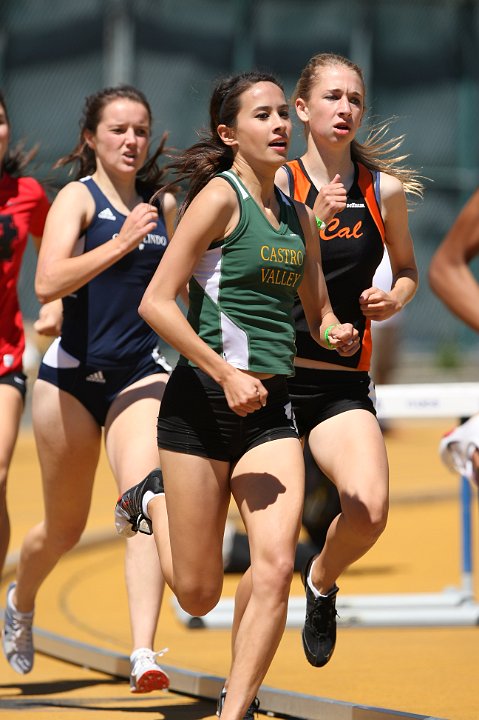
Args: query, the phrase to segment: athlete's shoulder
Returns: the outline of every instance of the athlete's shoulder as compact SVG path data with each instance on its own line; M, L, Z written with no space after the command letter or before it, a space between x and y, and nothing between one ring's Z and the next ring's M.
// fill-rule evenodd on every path
M227 233L232 230L233 220L238 214L239 202L234 188L220 177L214 177L195 195L181 218L175 233L175 238L185 233L189 240L201 243L206 242L207 246L220 238L224 238Z
M162 207L165 214L171 213L176 211L178 205L175 194L171 192L165 192L162 196Z
M92 196L88 188L85 184L83 180L76 180L69 182L60 189L56 197L55 202L60 201L79 199L85 199Z
M380 187L380 194L382 198L399 193L404 193L404 187L402 183L398 178L383 171L368 167L363 163L358 160L354 162L358 170L359 183L373 184L376 187Z
M161 194L160 204L167 233L170 239L174 232L177 223L178 203L175 194L171 192L165 192Z
M402 181L398 178L390 174L383 172L379 173L379 179L381 190L381 197L384 199L399 194L401 195L404 194L404 187Z
M33 192L38 192L43 189L39 181L35 178L31 176L20 176L18 179L18 184L22 187Z
M82 226L88 223L93 215L95 208L95 202L93 197L86 186L80 181L75 180L68 183L59 190L52 204L52 217L61 219L63 223L68 219L80 218Z
M237 190L233 179L228 176L220 175L211 179L200 192L196 198L206 203L210 203L214 205L216 209L227 209L236 207L237 203Z
M46 197L46 193L41 183L36 179L30 176L22 176L17 179L19 195L26 196L30 197L31 199L38 200L42 199Z
M282 165L277 171L275 175L275 184L281 191L287 195L289 194L289 180L288 165Z

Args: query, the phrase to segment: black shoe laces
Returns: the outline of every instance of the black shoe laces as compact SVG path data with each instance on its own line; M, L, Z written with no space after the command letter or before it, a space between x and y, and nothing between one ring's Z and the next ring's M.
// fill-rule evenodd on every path
M322 598L315 598L314 604L308 616L309 623L312 629L317 636L324 634L328 635L330 630L334 625L335 619L338 614L337 613L335 606L334 598Z

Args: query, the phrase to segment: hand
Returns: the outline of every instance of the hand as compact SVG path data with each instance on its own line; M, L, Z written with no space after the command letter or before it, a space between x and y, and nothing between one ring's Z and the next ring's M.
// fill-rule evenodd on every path
M155 229L158 219L158 209L154 206L147 203L141 203L134 207L127 217L119 233L114 240L120 244L125 253L129 252L137 247L147 234L151 232Z
M363 291L360 296L359 301L362 313L368 319L377 321L386 320L401 310L401 304L392 297L390 293L374 287L372 287Z
M332 328L328 335L328 339L330 343L338 353L339 355L347 357L354 355L359 350L360 344L359 334L356 328L351 323L337 324Z
M39 315L33 326L34 330L41 335L57 337L61 334L63 317L63 309L62 302L60 299L46 303L40 307Z
M266 405L268 392L260 380L239 370L234 370L222 384L229 407L232 410L241 417L243 417L258 410Z
M336 174L331 183L322 186L319 191L313 207L314 214L325 223L329 223L336 214L342 211L346 207L347 197L347 192L345 187L341 180L340 175Z

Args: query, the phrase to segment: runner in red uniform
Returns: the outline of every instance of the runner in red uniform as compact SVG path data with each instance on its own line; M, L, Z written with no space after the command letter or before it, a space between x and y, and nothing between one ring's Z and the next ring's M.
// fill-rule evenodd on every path
M9 151L11 128L4 97L0 91L0 309L0 404L2 408L2 430L0 438L0 573L3 568L10 538L10 525L6 502L6 487L8 471L17 437L26 391L26 378L23 372L22 359L25 346L24 330L17 292L17 286L23 254L30 234L38 249L49 207L49 201L41 185L31 177L22 177L22 172L34 153L21 150Z

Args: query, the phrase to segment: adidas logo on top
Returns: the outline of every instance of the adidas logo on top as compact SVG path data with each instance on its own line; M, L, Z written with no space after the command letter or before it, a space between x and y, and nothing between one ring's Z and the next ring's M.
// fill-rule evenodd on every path
M101 383L106 383L106 380L104 376L102 371L100 370L101 371L94 372L86 377L85 380L90 382Z
M111 209L108 207L98 213L98 218L102 219L111 220L113 221L116 220L116 216L112 213Z

